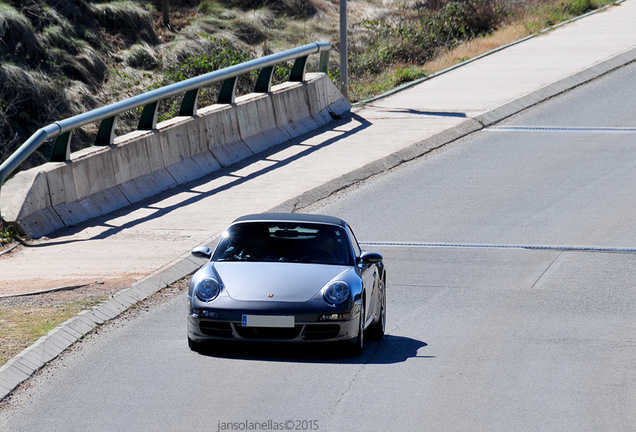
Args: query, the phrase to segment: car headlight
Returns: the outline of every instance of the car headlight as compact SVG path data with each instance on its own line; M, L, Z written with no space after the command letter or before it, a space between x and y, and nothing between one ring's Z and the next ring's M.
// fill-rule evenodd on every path
M196 284L194 291L198 299L202 301L207 302L214 300L218 296L220 292L220 286L218 282L214 279L210 278L204 278Z
M336 282L331 284L325 289L324 294L324 298L327 303L334 305L338 305L343 303L348 300L351 292L348 284L344 282Z

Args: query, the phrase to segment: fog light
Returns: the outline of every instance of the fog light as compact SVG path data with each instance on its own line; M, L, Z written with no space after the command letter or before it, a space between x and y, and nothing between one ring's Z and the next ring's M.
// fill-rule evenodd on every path
M320 321L343 321L350 320L351 316L351 314L347 313L338 313L334 314L330 314L320 316Z
M200 317L205 318L213 318L218 319L219 317L218 313L214 311L197 309L193 309L191 312L191 317L196 318Z
M211 318L219 318L219 316L217 312L207 310L203 310L202 312L202 316L204 317Z

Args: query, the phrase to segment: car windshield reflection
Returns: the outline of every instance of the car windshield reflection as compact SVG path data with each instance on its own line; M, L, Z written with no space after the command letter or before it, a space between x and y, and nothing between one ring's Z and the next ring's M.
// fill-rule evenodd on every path
M346 233L342 228L330 225L274 222L252 222L233 225L224 234L213 255L213 261L247 261L312 263L338 265L351 265L351 258L349 242Z

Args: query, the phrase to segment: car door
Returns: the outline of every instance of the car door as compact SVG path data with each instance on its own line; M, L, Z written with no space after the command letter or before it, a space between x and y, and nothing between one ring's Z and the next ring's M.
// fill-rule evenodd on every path
M347 227L356 258L356 266L363 283L365 297L364 300L366 310L365 323L369 316L373 316L379 314L378 303L375 299L378 297L377 286L378 275L377 272L377 265L368 263L366 264L361 262L359 258L363 252L350 226Z

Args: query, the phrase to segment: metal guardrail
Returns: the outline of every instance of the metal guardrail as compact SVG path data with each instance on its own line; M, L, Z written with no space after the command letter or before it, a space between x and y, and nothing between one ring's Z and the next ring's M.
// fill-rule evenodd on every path
M197 113L199 91L202 87L223 81L217 103L233 103L235 99L237 77L260 69L254 90L258 93L267 93L271 91L271 81L275 66L281 63L294 60L288 81L297 82L304 81L306 63L309 55L320 53L319 71L327 73L331 46L329 42L316 42L222 69L160 88L72 117L47 125L37 131L0 165L0 189L10 174L16 170L25 160L49 139L56 138L50 162L62 162L70 160L70 149L71 135L74 130L88 124L100 122L95 142L96 146L108 146L114 143L114 128L116 117L123 112L143 106L137 130L151 130L156 128L158 107L161 101L180 94L184 94L178 116L193 116Z

